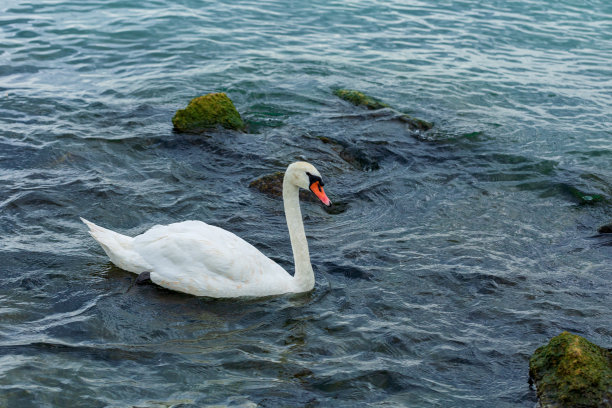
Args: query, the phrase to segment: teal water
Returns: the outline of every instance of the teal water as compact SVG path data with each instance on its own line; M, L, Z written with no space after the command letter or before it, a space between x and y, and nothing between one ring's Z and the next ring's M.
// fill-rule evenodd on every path
M436 2L360 1L236 1L227 3L194 1L2 1L0 11L0 407L212 406L533 407L537 398L528 384L528 358L535 349L565 329L612 348L612 237L596 230L612 220L612 4L605 1L440 1ZM323 173L329 198L339 204L331 213L310 202L302 205L318 285L307 295L221 301L183 295L152 286L130 287L135 276L112 266L77 218L81 217L133 236L156 224L196 218L234 231L292 271L292 257L280 202L248 187L257 177L281 170L296 159L308 159ZM193 97L222 90L230 96L250 127L248 134L218 130L206 136L181 135L172 131L171 117ZM435 123L432 132L414 133L393 110L365 111L333 96L336 88L359 89L402 111ZM337 145L321 143L320 136L334 138L364 160L349 164Z

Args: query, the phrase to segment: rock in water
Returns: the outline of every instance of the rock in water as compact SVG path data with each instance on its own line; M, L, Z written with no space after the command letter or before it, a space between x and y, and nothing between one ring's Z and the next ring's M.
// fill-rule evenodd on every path
M612 233L612 223L605 225L599 228L598 232L602 234L605 233Z
M282 189L284 174L285 173L280 171L272 174L263 176L253 181L249 185L250 188L254 188L267 195L273 197L282 197ZM318 203L319 201L310 191L299 189L300 200Z
M355 90L341 89L334 90L334 94L340 98L349 102L357 106L363 106L367 108L372 110L386 108L390 106L378 100L368 96L361 92Z
M266 175L252 181L249 185L250 188L254 188L271 197L280 198L282 197L282 188L284 173L280 171L269 175ZM338 214L344 212L348 208L348 204L345 202L333 202L332 207L323 206L323 209L330 214ZM309 191L300 189L299 194L300 200L316 203L320 203L320 200L313 194Z
M380 165L375 160L371 158L363 151L354 146L350 146L346 143L326 136L318 136L318 139L322 141L323 143L331 145L333 150L336 151L343 160L357 168L367 171L378 170Z
M275 197L282 197L282 185L283 181L284 173L279 171L272 174L263 176L251 182L249 185L250 188L254 188L265 194Z
M544 408L595 407L612 407L612 354L605 349L598 346L580 336L564 332L550 340L548 344L537 349L530 359L530 376L535 383L540 404Z
M389 105L376 99L366 95L360 91L345 89L336 89L333 93L340 98L349 102L357 106L363 106L370 110L374 110L386 108L391 108ZM433 128L433 124L429 122L416 118L406 114L399 114L398 119L407 124L413 130L427 131Z
M212 93L192 99L185 109L178 110L172 119L175 130L182 132L196 133L200 133L220 125L228 129L239 130L243 130L245 126L243 120L230 99L225 93Z

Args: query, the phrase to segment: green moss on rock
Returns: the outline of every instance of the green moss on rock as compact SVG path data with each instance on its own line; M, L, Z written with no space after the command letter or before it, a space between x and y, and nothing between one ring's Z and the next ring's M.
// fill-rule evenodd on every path
M363 106L371 110L386 108L391 108L388 104L366 95L360 91L345 89L338 89L333 92L338 97L351 103L357 106ZM406 114L402 114L397 118L405 123L407 123L412 130L417 130L426 131L433 128L433 124L424 120L416 118Z
M240 130L244 129L245 125L240 115L232 102L225 93L210 93L191 100L186 108L177 111L172 120L174 127L177 131L193 133L200 133L220 125L227 129Z
M537 349L530 359L530 376L536 384L538 397L542 407L557 407L561 408L570 407L578 408L597 407L612 407L612 354L606 350L590 342L582 337L568 332L564 332L550 340L548 344Z
M418 130L427 131L433 128L433 124L424 120L416 118L409 116L410 115L403 114L398 118L402 121L408 124L410 128L414 130Z
M390 106L378 100L373 98L366 95L361 92L354 90L342 89L334 90L334 94L340 98L349 102L357 106L363 106L367 108L372 110L386 108Z

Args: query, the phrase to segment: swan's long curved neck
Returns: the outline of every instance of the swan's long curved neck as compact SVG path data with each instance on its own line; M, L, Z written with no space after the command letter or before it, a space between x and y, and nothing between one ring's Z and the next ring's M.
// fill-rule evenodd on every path
M310 261L309 251L302 218L299 202L299 188L291 182L287 182L286 176L283 185L283 197L285 213L294 259L295 270L294 279L296 286L296 291L300 292L311 290L314 286L315 281L314 274Z

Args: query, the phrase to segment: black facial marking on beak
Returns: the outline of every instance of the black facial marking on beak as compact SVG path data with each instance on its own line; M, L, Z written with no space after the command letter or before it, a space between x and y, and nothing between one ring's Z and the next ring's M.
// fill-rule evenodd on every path
M313 184L314 183L318 181L320 186L323 187L324 185L323 181L322 181L321 177L313 175L308 172L306 172L309 178L309 185L312 186Z

